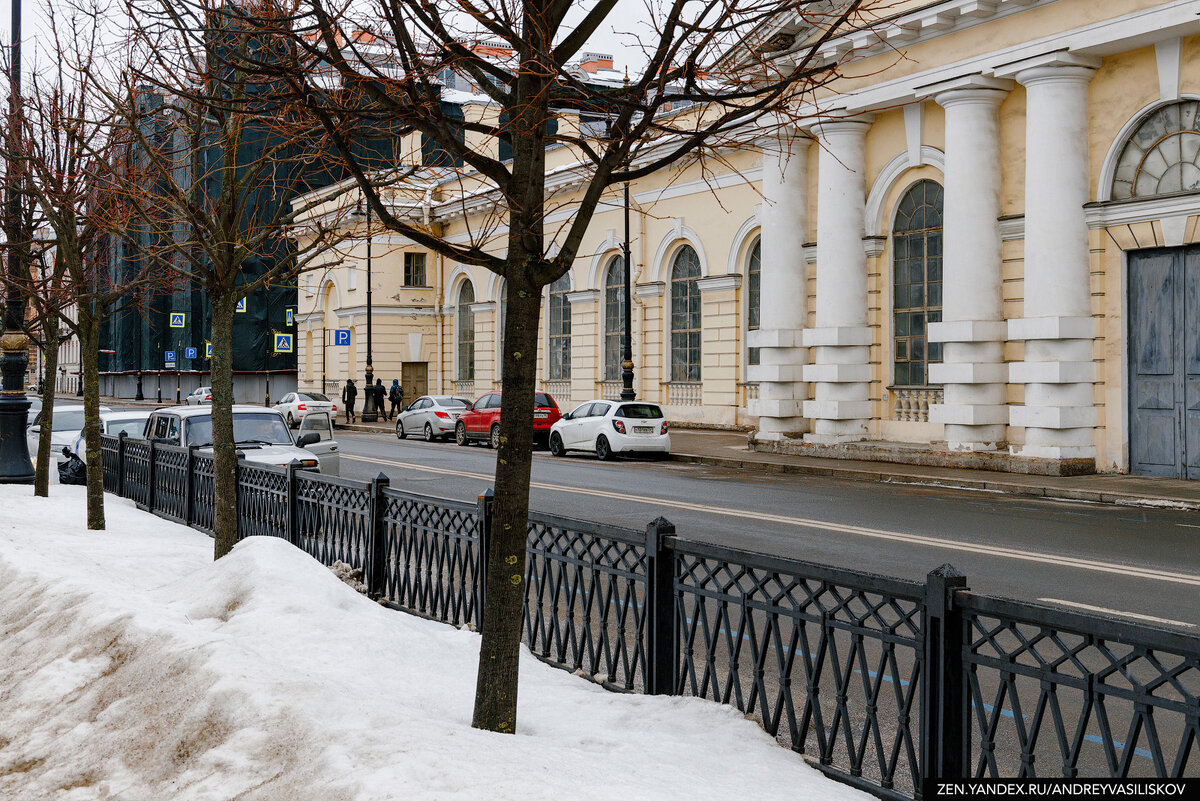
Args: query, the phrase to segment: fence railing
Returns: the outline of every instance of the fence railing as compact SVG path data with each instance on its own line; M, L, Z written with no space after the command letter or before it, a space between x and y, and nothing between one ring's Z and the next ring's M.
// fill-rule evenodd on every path
M1200 766L1200 638L1164 629L971 593L964 578L947 565L930 573L925 582L906 581L687 540L662 518L637 531L533 512L528 532L524 639L543 661L583 674L613 690L701 697L732 705L830 776L887 799L921 798L926 778L999 777L1196 777ZM384 476L368 482L325 476L300 469L257 466L238 460L238 536L281 536L327 565L340 560L362 569L368 593L393 607L451 624L480 626L493 502L489 492L470 504L394 490ZM102 441L105 487L158 514L210 532L213 519L212 458L194 451L105 436Z

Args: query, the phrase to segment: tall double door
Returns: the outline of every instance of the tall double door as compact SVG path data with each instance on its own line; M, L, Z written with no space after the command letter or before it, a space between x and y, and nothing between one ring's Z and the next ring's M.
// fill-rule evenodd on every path
M1130 461L1131 472L1143 475L1200 479L1200 245L1132 252L1128 258Z

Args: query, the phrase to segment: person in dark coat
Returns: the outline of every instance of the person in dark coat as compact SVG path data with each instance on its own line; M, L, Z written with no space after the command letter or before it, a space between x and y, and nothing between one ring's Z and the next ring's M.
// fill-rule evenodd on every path
M352 423L356 421L355 410L355 405L358 392L353 379L348 379L342 390L342 400L345 406L346 423Z
M403 408L403 399L404 395L402 387L397 379L393 379L388 398L391 404L389 419L394 419Z
M374 394L375 407L377 412L378 417L386 419L386 389L383 385L381 379L376 379L375 383L371 388Z

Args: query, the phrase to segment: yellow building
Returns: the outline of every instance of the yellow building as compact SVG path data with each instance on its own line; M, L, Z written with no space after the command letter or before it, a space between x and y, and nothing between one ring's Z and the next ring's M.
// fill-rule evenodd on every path
M723 164L664 172L631 186L635 387L639 397L664 403L672 420L753 429L756 447L1054 473L1093 470L1200 478L1200 246L1200 21L1195 3L1118 0L950 0L889 6L890 17L825 45L825 57L845 60L844 77L800 114L808 120L770 142L751 138ZM497 320L503 313L503 282L486 270L450 263L401 239L372 237L375 369L386 382L404 375L408 398L429 391L476 396L499 385ZM564 405L618 392L620 294L615 289L623 237L623 202L615 195L598 211L572 272L548 292L541 324L540 383ZM299 314L300 386L333 388L365 367L365 242L357 242L340 264L302 279ZM395 198L396 209L452 238L487 229L502 244L504 228L485 187L463 188L424 173ZM548 229L572 215L569 180L555 194ZM322 348L322 330L350 329L350 346ZM571 158L549 153L551 169Z

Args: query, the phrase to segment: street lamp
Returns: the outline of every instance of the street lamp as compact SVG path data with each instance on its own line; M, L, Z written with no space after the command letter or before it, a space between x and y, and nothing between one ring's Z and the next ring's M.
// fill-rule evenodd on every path
M622 390L619 397L623 401L632 401L637 397L633 388L634 366L632 358L631 303L631 274L629 185L627 181L624 185L624 240L623 245L624 277L623 286L624 314L624 327L622 339Z
M368 201L365 216L367 231L367 273L366 277L367 287L366 293L367 325L365 380L365 398L361 417L363 422L377 422L379 413L373 388L374 375L373 370L372 311L372 257L371 208Z
M9 283L5 306L4 332L0 339L0 389L0 475L0 483L33 484L34 472L25 437L30 402L25 393L25 379L28 366L28 338L23 332L26 300L19 286L29 278L28 269L17 246L20 241L21 196L11 162L7 169L7 240L10 247L7 263ZM11 5L12 37L10 52L10 140L14 145L20 129L21 0L13 0Z

